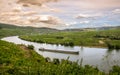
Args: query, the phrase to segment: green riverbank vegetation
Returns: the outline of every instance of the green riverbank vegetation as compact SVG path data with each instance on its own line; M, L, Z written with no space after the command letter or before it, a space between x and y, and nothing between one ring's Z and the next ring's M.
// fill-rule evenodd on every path
M0 75L108 75L103 72L99 71L98 68L87 65L83 66L77 64L77 62L71 62L67 60L61 60L61 63L59 59L53 59L53 61L52 61L48 58L44 58L40 55L35 52L34 50L30 49L27 47L23 45L16 45L12 43L10 43L3 41L0 40ZM112 70L109 73L109 75L116 75L120 74L120 67L116 66L114 66Z
M42 56L37 54L34 50L28 48L23 45L17 45L3 41L0 41L0 74L7 75L34 75L32 74L37 75L62 75L60 74L64 75L69 74L73 75L86 74L104 74L104 73L99 71L97 68L93 68L93 67L87 65L84 67L79 66L77 63L73 63L66 60L62 60L62 63L61 61L60 63L58 59L54 59L53 62L48 62L47 59L43 58Z
M113 29L109 30L103 30L99 31L101 30L95 31L72 31L58 32L47 34L32 35L28 35L20 36L20 38L24 40L36 42L41 43L57 44L59 44L67 46L82 46L97 47L108 47L110 49L118 49L116 50L120 49L120 29Z

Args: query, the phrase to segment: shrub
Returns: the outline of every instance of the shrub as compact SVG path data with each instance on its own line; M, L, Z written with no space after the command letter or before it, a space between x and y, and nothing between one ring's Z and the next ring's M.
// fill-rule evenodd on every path
M55 64L60 64L60 63L59 59L55 58L53 60L54 65Z
M56 39L63 39L65 38L61 36L57 36Z
M51 59L48 57L46 57L45 60L47 62L51 62Z
M35 46L31 45L26 46L29 48L27 49L34 49L34 47Z
M113 66L111 71L110 72L109 71L110 75L116 74L114 75L119 75L120 73L120 67L116 65L114 66Z

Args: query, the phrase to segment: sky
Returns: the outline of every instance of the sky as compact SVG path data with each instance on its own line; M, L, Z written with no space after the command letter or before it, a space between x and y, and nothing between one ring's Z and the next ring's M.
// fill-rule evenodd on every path
M25 25L25 24L33 26L33 24L37 26L39 27L42 25L37 25L35 24L39 24L40 21L41 23L41 19L44 20L55 21L51 23L59 24L56 26L60 27L67 28L81 28L86 27L103 26L120 26L120 0L56 0L58 1L52 0L52 2L44 3L41 5L43 6L39 5L46 0L35 0L33 1L29 0L23 1L25 0L19 0L19 3L17 3L17 0L0 0L0 20L1 22L1 18L4 22L6 21L10 23L12 23L17 22L14 24L18 24ZM57 25L46 25L46 27L52 27ZM64 24L65 25L60 25L60 24ZM50 23L52 22L48 22L46 23ZM62 22L64 23L59 23ZM56 2L53 2L54 1ZM44 25L45 27L45 24Z
M62 0L56 3L50 4L47 5L49 6L56 9L59 9L60 12L54 13L56 12L50 12L52 13L48 12L47 14L51 14L59 17L66 22L67 29L68 28L80 28L95 27L112 26L120 26L120 0Z
M102 9L113 8L120 7L120 0L74 0L77 2L75 4L79 6L80 8L93 9Z

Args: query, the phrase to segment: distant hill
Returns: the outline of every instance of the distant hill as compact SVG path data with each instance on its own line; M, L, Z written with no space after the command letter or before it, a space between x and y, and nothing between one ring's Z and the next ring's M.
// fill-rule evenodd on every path
M68 29L62 30L65 31L92 31L99 30L103 30L116 29L120 29L120 26L114 26L116 27L112 26L110 27L102 27L90 28L78 28Z
M31 27L27 26L29 27L24 27L16 26L9 24L0 23L0 29L4 28L11 29L17 29L21 30L19 29L23 30L27 29L25 30L30 30L43 33L46 32L55 32L59 31L59 30L51 28L43 27L39 28Z
M59 32L60 30L49 28L42 27L42 28L26 27L23 27L17 26L6 24L0 23L0 38L6 37L9 36L14 36L25 35L29 35L34 34L32 35L37 34L46 34L55 32Z
M78 28L68 29L60 30L52 28L42 27L39 28L33 27L28 26L26 27L17 26L9 24L0 23L0 29L3 28L16 29L28 29L29 30L38 31L43 33L44 32L52 32L65 31L89 31L100 30L104 30L115 29L119 29L120 27L120 26L118 26L112 27L114 26L108 27L103 27L89 28Z

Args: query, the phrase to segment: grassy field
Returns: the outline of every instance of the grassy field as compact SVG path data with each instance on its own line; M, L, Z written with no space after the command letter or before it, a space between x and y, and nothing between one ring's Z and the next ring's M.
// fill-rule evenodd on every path
M107 47L111 49L120 49L120 29L113 29L109 30L105 30L99 31L101 30L95 31L71 31L57 32L50 34L46 34L32 35L28 35L20 36L20 38L26 40L36 42L43 43L58 44L64 45L67 46L72 46L76 45L79 46L83 46L98 47Z

